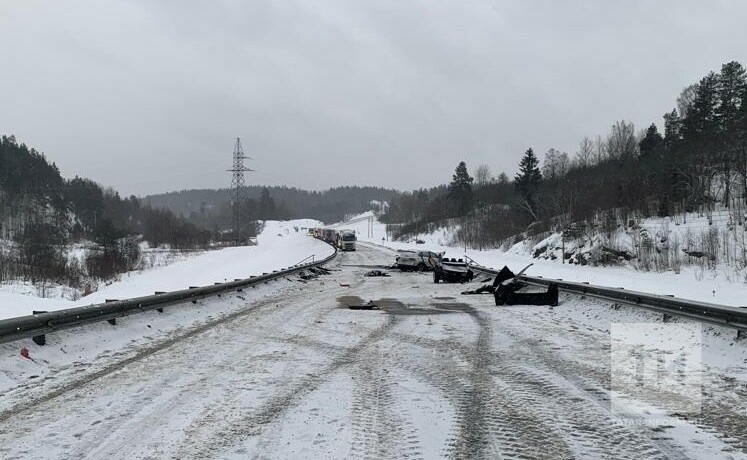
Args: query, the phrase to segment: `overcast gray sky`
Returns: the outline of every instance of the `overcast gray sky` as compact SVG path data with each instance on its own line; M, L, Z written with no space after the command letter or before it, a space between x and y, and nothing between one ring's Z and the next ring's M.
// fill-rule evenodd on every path
M43 151L67 178L77 174L115 188L125 195L229 186L234 138L241 137L246 153L253 157L246 183L321 189L339 185L377 185L407 190L448 182L460 159L473 171L480 163L513 176L523 152L530 146L541 156L551 147L573 154L583 136L605 135L616 120L627 119L640 130L672 108L681 89L733 59L747 66L747 2L711 0L626 1L374 0L114 0L0 0L0 131Z

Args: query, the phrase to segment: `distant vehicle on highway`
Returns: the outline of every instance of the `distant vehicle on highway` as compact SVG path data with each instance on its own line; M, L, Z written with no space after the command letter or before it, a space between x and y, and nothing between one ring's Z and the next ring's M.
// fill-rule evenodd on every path
M337 245L340 250L345 251L356 251L356 236L354 230L340 230L337 234Z
M408 250L399 250L394 264L400 269L404 271L429 271L435 268L441 255L438 253L430 251Z

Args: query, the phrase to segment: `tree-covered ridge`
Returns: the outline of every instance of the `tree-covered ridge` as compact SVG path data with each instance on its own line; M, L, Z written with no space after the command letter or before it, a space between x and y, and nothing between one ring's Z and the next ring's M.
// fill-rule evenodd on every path
M710 72L698 82L683 89L673 108L663 115L663 134L655 123L638 133L632 123L622 120L615 123L606 137L584 138L574 156L552 149L545 153L541 166L536 154L530 148L521 160L520 171L511 182L504 173L497 179L491 178L487 164L477 167L473 206L465 214L473 217L460 237L475 245L499 245L518 234L567 227L572 221L613 227L643 217L674 215L686 212L699 212L709 216L717 206L729 210L730 220L734 225L744 225L747 208L747 81L745 70L737 61L723 64L720 72ZM384 221L398 224L397 231L407 233L455 217L450 207L442 205L450 198L446 189L442 187L405 194L392 202Z
M83 273L100 278L107 278L116 273L130 269L137 263L139 254L138 242L142 239L153 245L167 244L179 248L206 246L209 241L209 234L169 212L144 206L133 196L123 199L115 192L87 179L76 177L69 180L62 178L57 167L47 161L43 154L19 142L12 136L1 136L0 141L0 237L12 245L4 245L0 260L0 280L13 279L49 280L74 285ZM84 240L95 243L85 261L87 267L80 267L68 259L66 251L70 245Z

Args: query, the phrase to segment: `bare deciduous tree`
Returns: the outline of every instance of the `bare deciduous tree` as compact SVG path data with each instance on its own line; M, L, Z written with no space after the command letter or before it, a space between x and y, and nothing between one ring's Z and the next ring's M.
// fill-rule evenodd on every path
M569 166L569 159L567 153L558 151L554 148L550 148L545 155L542 168L542 173L544 177L550 180L553 180L561 178L567 173Z
M594 143L594 163L598 164L602 162L607 159L607 146L600 135L597 135L596 139Z
M686 118L696 98L697 93L698 89L698 84L696 83L688 86L683 89L678 97L676 102L677 106L677 110L681 118Z
M587 167L593 165L594 153L594 144L592 140L588 137L584 137L579 145L579 150L576 154L574 161L575 165L579 167Z
M615 123L612 127L609 135L607 139L607 152L610 158L620 159L637 157L638 142L635 133L635 129L633 123L622 120Z
M483 186L493 182L494 180L492 174L488 165L482 164L477 167L474 173L474 176L476 185Z

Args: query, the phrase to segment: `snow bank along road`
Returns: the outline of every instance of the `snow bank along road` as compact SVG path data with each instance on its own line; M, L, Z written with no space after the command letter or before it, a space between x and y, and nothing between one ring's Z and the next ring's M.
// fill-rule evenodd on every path
M0 458L140 459L251 458L746 458L747 444L747 385L725 374L723 363L711 367L705 352L704 397L701 416L677 418L670 424L622 424L610 413L609 323L618 320L640 320L649 314L623 308L618 310L576 297L562 297L560 307L495 307L491 296L460 296L463 285L433 284L431 274L394 273L388 278L368 278L361 276L375 265L389 265L393 254L361 245L358 252L341 254L330 266L333 274L305 283L284 280L271 295L255 302L248 291L239 309L189 330L178 331L139 349L103 352L95 371L84 362L39 382L31 381L7 392L0 401ZM344 306L372 301L382 306L380 311L353 311ZM640 406L657 403L643 395ZM723 339L705 334L704 341L717 341ZM224 297L209 302L230 302Z

